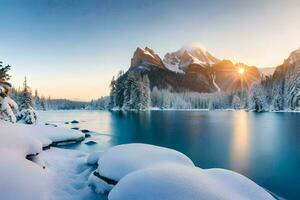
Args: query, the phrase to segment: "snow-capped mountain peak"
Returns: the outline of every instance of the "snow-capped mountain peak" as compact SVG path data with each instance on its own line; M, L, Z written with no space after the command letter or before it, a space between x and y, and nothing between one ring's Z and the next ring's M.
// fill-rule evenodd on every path
M163 61L166 67L171 70L174 71L184 73L185 69L190 65L192 64L209 65L209 66L214 64L220 61L220 60L209 53L203 46L195 45L193 46L187 46L182 48L175 52L169 53L167 53L164 57Z

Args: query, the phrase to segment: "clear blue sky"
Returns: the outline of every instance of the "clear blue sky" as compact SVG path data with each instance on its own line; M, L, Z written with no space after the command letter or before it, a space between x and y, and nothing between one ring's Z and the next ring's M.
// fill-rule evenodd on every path
M254 0L250 1L236 0L213 0L209 1L191 0L154 0L150 1L134 0L130 1L118 0L67 0L18 0L0 0L0 60L12 65L12 81L15 86L21 85L23 77L27 76L29 83L33 89L37 88L42 95L75 99L89 99L108 94L108 87L111 77L120 70L127 70L132 55L137 46L148 46L154 49L161 57L167 52L174 51L187 44L202 43L211 53L220 58L226 58L261 67L272 67L282 63L289 53L300 46L300 1L294 0Z

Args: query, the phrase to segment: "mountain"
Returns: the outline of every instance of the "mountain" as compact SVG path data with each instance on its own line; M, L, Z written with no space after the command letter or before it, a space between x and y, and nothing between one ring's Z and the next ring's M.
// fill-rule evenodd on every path
M188 70L191 65L208 66L212 65L219 62L220 60L212 55L202 47L194 46L195 47L190 47L182 48L177 51L171 53L167 53L164 57L163 61L165 65L169 70L181 73L188 71Z
M127 73L136 73L147 74L149 78L150 82L151 88L156 87L160 89L170 89L173 91L178 92L189 91L204 92L208 93L212 92L217 91L217 89L213 82L212 76L209 72L208 66L201 66L198 68L192 69L193 67L191 64L191 69L187 70L186 73L178 73L169 69L156 53L151 48L145 47L147 48L137 48L133 55L131 61L131 65Z
M161 59L151 48L146 47L143 49L139 47L138 47L134 53L134 54L131 60L131 65L130 67L131 69L137 67L155 67L163 69L167 69L166 68Z
M258 82L260 82L261 78L261 75L258 69L254 66L249 66L245 64L241 63L237 63L235 64L233 63L229 60L223 60L213 65L212 66L212 70L215 76L215 81L216 83L222 91L228 92L245 89L249 89L253 83ZM242 70L242 73L239 72L239 70Z
M234 64L229 60L221 60L217 58L210 53L202 47L194 46L195 47L182 48L175 52L171 53L167 53L164 57L163 61L166 67L170 70L175 72L184 74L187 73L196 73L209 74L213 81L214 86L220 90L228 92L243 89L247 89L255 82L260 82L261 75L257 68L253 66L248 66L244 64L240 63ZM241 67L244 71L243 75L237 72Z
M134 53L131 62L131 66L127 72L147 74L150 81L151 88L156 87L159 89L170 89L175 92L192 91L206 93L221 91L229 92L243 89L247 89L255 82L259 82L261 78L261 74L257 68L253 66L248 66L241 63L234 64L229 60L222 60L216 57L203 48L198 46L188 47L182 48L177 51L171 53L167 53L162 60L154 50L148 47L142 48L138 47ZM242 67L243 74L238 73Z

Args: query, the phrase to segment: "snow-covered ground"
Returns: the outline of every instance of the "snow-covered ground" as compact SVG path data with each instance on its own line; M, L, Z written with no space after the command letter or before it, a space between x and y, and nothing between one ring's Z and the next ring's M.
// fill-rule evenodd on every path
M189 200L213 200L217 199L222 200L231 200L235 199L244 200L248 199L263 200L268 200L275 199L263 189L247 178L241 175L231 171L222 169L211 169L205 170L195 167L186 166L175 164L164 164L162 165L157 165L134 172L126 176L113 188L108 197L109 200L120 200L127 199L136 200L140 199L147 200L158 200L165 199L180 200L184 199Z
M79 151L73 150L69 150L58 148L50 148L50 149L41 153L40 158L45 161L45 170L47 174L50 181L49 186L51 193L52 199L59 200L76 200L85 199L92 200L97 199L102 200L106 199L106 195L96 194L88 185L88 178L93 171L93 167L87 165L86 161L87 155Z
M194 166L193 162L185 155L175 150L146 144L130 144L115 146L103 152L96 152L89 155L78 150L69 150L53 147L43 151L43 146L67 140L77 141L78 138L82 139L82 132L42 125L32 125L12 124L0 120L0 157L0 189L1 199L10 200L20 199L29 200L46 200L50 199L59 200L87 199L92 200L96 199L103 200L127 200L149 199L154 200L167 199L176 200L182 199L186 200L203 199L207 200L214 199L265 199L274 199L269 193L249 179L232 171L220 169L202 169Z
M74 141L81 140L83 136L82 132L42 125L35 125L13 124L0 120L0 175L0 199L11 200L21 199L25 200L70 199L106 199L106 197L100 195L96 195L87 184L88 177L92 171L92 167L86 164L87 155L81 152L73 150L69 150L51 147L49 150L43 151L43 147L55 142L68 141Z
M98 167L95 173L90 176L89 183L95 190L98 194L108 193L108 200L122 200L126 199L135 200L159 200L163 199L180 200L213 200L217 199L222 200L240 199L273 200L273 196L264 189L246 177L232 171L223 169L203 169L196 167L190 159L180 152L171 149L145 144L139 144L135 143L116 146L109 149L101 154L98 161Z

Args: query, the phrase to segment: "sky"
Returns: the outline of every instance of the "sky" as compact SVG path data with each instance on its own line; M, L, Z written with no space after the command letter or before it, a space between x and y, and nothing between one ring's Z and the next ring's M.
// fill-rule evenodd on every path
M300 47L300 0L254 0L250 1L242 0L136 0L26 0L0 0L0 59L6 64L12 65L11 73L12 77L11 81L15 87L21 86L25 75L32 89L37 89L40 95L77 100L86 100L95 99L109 94L109 84L112 77L120 70L126 71L129 67L131 58L136 48L147 46L153 48L162 58L165 53L175 51L186 45L201 43L211 53L221 59L227 59L261 67L274 67L282 63L292 51Z

